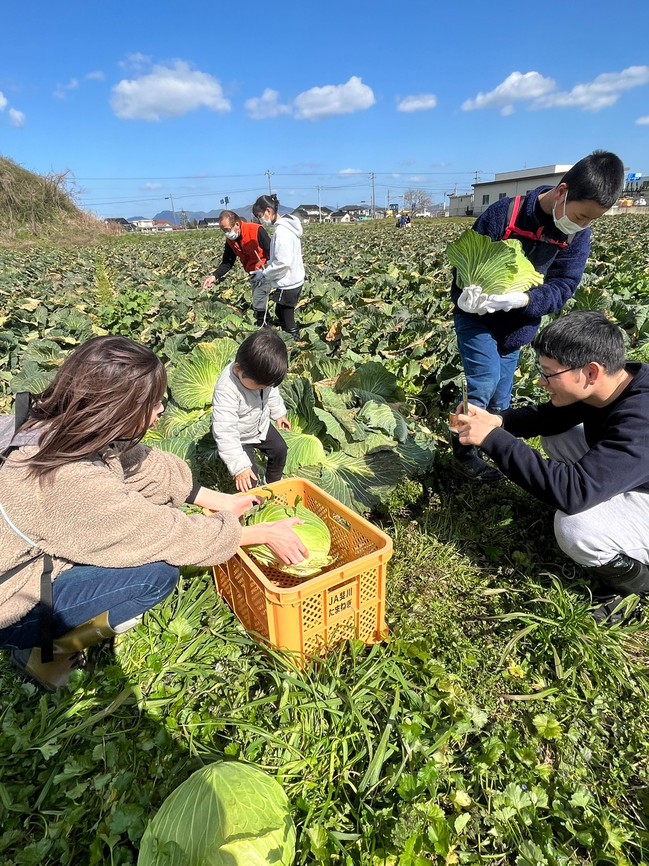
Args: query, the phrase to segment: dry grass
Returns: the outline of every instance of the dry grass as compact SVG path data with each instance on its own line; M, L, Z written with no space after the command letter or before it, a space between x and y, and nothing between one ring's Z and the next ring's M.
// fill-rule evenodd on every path
M72 200L66 188L67 172L42 176L29 172L8 158L0 157L0 244L23 242L46 239L59 243L83 243L111 232L103 222L79 210Z

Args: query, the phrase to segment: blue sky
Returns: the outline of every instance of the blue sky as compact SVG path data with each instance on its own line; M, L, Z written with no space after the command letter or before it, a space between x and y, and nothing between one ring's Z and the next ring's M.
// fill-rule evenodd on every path
M467 192L476 174L488 181L497 172L554 164L571 164L597 147L616 151L630 170L649 174L649 2L592 0L545 6L539 3L411 0L402 3L353 0L253 3L151 0L125 3L67 1L63 3L5 4L0 33L0 154L37 173L68 172L79 205L101 216L148 216L170 207L169 194L177 211L221 209L220 199L229 195L231 207L246 204L268 189L269 178L283 205L317 202L334 206L371 200L373 171L377 206L396 200L407 188L424 188L437 203L450 191Z

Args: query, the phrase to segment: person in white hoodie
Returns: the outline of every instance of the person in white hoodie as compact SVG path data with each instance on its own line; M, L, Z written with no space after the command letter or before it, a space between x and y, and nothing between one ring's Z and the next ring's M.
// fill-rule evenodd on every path
M296 340L300 339L300 333L295 321L295 308L299 299L305 276L301 245L303 229L300 219L293 215L279 216L279 202L276 194L260 196L253 205L252 214L266 227L273 226L275 230L271 238L270 255L266 266L254 271L250 276L253 293L253 308L257 326L261 327L266 324L268 316L268 304L271 297L276 303L275 311L282 329Z
M244 492L256 486L260 479L260 471L255 459L255 450L267 456L265 483L281 480L287 456L287 445L278 430L290 430L291 425L286 416L286 408L278 388L288 370L288 355L286 346L277 332L267 326L246 338L239 348L234 361L226 367L216 383L212 403L212 432L219 456L234 479L237 491ZM277 429L270 423L275 422Z

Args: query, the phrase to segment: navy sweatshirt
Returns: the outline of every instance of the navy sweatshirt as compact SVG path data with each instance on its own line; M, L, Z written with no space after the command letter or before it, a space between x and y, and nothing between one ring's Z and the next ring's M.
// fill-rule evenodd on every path
M484 315L468 314L456 307L456 315L477 317L485 329L495 338L502 353L507 354L531 342L539 327L542 316L559 312L574 294L582 277L590 250L590 228L577 233L565 248L540 241L511 236L521 242L525 255L545 278L543 284L529 290L529 304L521 309ZM534 232L543 225L546 237L565 242L568 238L556 229L552 215L543 212L538 201L539 195L554 187L542 186L531 191L522 201L516 224L522 230ZM473 230L496 241L502 239L507 226L508 209L511 198L503 198L491 205L475 222ZM456 305L461 291L453 281L452 298Z
M504 426L490 432L483 443L482 450L492 458L507 477L540 500L568 514L576 514L608 500L618 494L631 491L649 492L649 365L627 362L626 370L634 376L621 394L610 404L604 407L595 407L580 401L565 407L555 407L549 402L536 407L505 410L502 414ZM571 465L546 459L520 439L562 433L582 422L589 447L587 453L577 462Z

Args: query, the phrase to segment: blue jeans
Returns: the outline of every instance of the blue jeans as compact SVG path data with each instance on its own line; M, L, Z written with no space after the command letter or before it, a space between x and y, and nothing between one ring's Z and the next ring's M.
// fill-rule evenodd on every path
M499 352L495 338L485 329L477 315L463 315L455 314L454 318L458 347L467 381L468 398L470 402L491 412L497 413L509 407L514 374L517 367L520 349L504 355Z
M54 638L59 637L104 612L108 612L108 623L114 627L138 616L162 601L173 591L179 576L179 569L164 562L158 562L130 568L108 568L92 566L76 565L60 574L53 583L53 620ZM29 648L40 644L40 603L16 623L0 630L0 648Z

